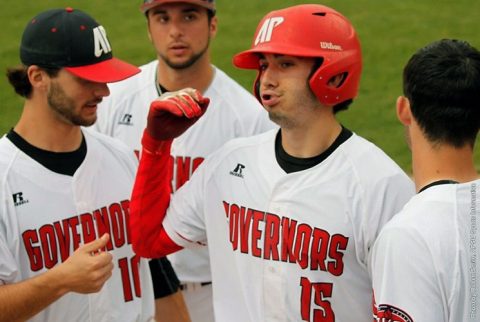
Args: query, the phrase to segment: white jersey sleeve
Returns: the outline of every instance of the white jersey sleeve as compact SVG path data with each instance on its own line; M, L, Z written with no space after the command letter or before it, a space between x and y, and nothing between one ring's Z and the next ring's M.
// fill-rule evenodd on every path
M208 245L207 240L204 210L209 207L204 203L208 200L206 194L206 185L219 160L221 160L221 157L225 152L221 149L207 157L202 166L193 173L192 178L194 180L189 180L187 184L183 185L173 196L165 218L163 224L167 233L174 242L182 246L187 248L186 250ZM187 226L185 234L179 233L176 229L177 226L183 227Z
M480 181L462 184L450 184L433 186L415 196L395 218L387 224L380 234L373 249L371 270L375 301L374 312L378 320L389 317L394 321L446 322L463 321L480 321L476 306L476 297L478 293L477 273L480 268L478 260L479 253L477 242L479 235L477 228L477 218L480 207L480 203L477 197L477 191Z
M372 268L372 274L374 293L374 314L379 321L396 321L411 322L415 321L434 322L445 321L445 312L442 312L443 303L436 285L431 278L435 275L435 269L432 264L432 258L426 243L415 232L404 227L386 228L376 242L372 257L373 261Z

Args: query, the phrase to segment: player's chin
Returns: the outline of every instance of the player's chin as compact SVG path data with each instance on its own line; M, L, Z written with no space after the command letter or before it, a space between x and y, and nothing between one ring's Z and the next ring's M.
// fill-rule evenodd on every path
M78 120L77 125L88 127L93 125L97 120L97 116L96 112L89 115L84 115L80 118Z
M96 120L97 114L97 105L93 105L95 106L85 106L82 111L83 117L88 118L95 118Z

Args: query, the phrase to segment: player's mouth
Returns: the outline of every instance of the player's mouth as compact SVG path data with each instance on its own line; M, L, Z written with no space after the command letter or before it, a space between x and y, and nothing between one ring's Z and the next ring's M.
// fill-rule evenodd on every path
M175 56L179 56L184 54L187 51L188 47L188 46L181 44L174 44L170 46L169 47L169 51L173 53Z
M90 101L85 104L84 107L88 109L96 109L99 103L100 104L102 101L102 99L97 99Z
M272 107L278 104L279 100L280 100L279 96L275 94L272 92L267 91L261 94L261 100L263 105L266 106Z

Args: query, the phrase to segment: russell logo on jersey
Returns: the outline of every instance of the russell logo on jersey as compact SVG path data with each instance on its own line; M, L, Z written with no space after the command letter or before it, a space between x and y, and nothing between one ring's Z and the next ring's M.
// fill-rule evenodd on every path
M230 171L230 175L236 176L242 178L243 178L243 174L242 172L245 167L243 164L238 163L234 169L235 170Z
M23 192L20 192L12 194L13 200L15 207L28 203L29 201L23 197Z
M118 122L118 124L122 125L133 126L134 124L132 122L132 114L125 113L122 117Z

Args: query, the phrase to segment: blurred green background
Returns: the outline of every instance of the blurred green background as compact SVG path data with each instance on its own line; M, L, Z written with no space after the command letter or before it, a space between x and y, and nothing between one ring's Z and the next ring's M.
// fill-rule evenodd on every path
M356 28L362 43L364 64L360 94L349 110L338 115L344 125L378 145L407 171L411 172L409 152L403 137L403 129L396 119L394 106L396 98L401 92L401 75L403 66L411 55L419 48L432 41L442 38L458 38L467 40L475 47L480 48L480 22L478 18L480 11L480 1L464 0L451 1L431 0L404 0L400 1L380 0L326 0L319 3L332 7L347 16ZM0 28L1 32L0 65L3 74L0 80L0 134L5 133L14 125L21 112L23 100L14 93L5 76L5 68L19 64L18 48L22 32L29 19L41 11L51 8L71 6L88 12L105 27L116 56L138 65L148 62L155 57L147 36L144 16L138 11L142 0L50 0L32 1L0 0ZM219 31L212 45L213 62L250 90L256 72L235 69L230 62L234 54L249 47L256 27L261 18L269 11L297 4L315 2L286 0L217 0ZM476 164L480 166L480 156L477 151L475 158Z

